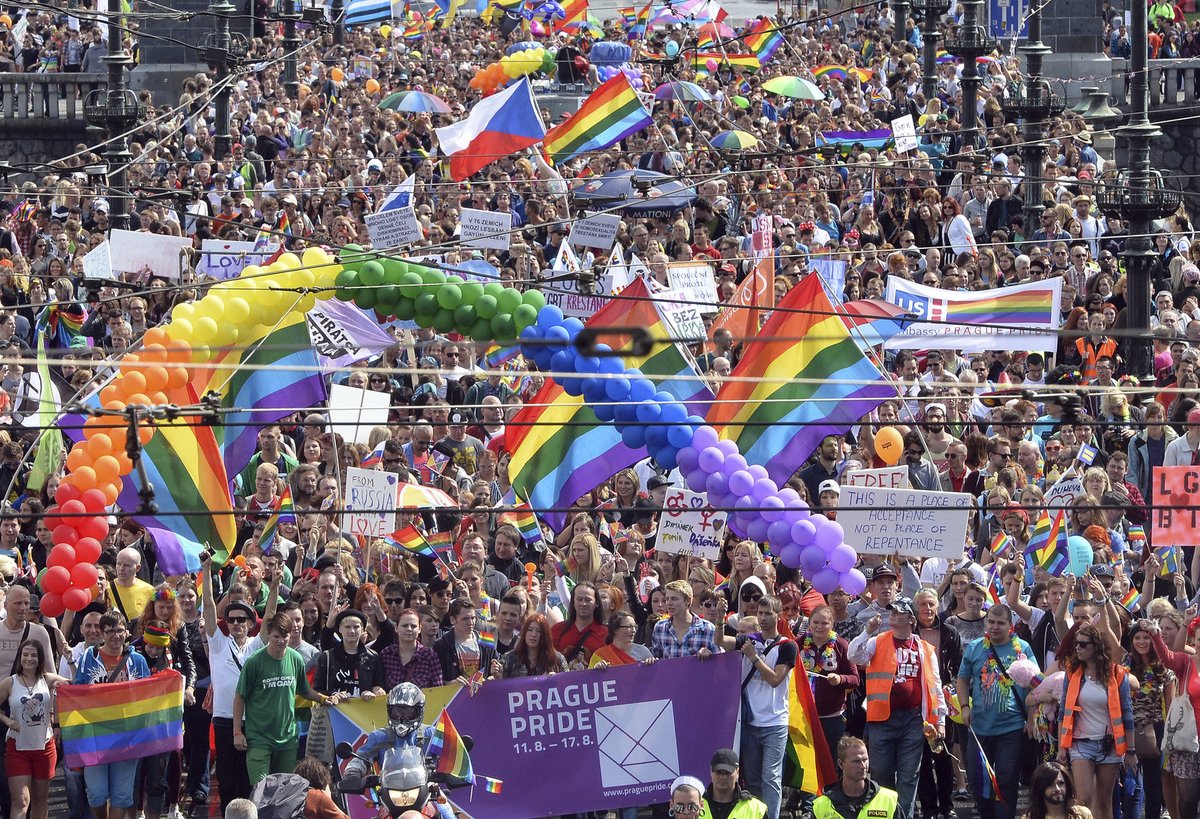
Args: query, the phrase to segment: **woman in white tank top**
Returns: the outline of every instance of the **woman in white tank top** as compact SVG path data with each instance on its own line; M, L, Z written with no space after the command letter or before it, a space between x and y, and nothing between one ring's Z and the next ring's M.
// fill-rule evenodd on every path
M55 690L58 684L68 682L64 677L41 672L44 666L43 646L30 638L21 644L17 652L17 673L0 680L0 703L7 703L9 713L0 715L0 721L7 729L5 756L9 788L15 816L20 810L30 819L46 819L48 808L48 790L57 762L54 734L57 727L57 712L55 706Z

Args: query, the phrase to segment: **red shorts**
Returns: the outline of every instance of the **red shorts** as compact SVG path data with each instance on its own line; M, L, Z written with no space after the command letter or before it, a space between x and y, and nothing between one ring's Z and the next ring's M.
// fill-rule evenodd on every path
M44 749L39 751L20 751L16 749L15 740L9 737L6 744L5 764L7 777L28 776L36 780L49 780L54 777L57 760L56 746L53 740L49 741Z

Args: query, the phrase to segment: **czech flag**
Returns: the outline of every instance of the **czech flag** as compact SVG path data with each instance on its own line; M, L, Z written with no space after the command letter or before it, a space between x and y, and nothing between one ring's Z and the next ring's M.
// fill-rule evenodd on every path
M435 129L443 154L449 157L451 176L456 182L466 179L493 162L542 141L545 135L545 129L528 78L524 78L498 93L484 99L474 106L466 118L449 126Z

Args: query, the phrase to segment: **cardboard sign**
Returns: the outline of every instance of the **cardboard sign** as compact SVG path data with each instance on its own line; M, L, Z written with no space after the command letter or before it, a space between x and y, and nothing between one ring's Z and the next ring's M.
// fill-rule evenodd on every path
M664 504L666 508L660 519L655 549L674 554L685 554L716 561L720 555L720 547L724 537L727 512L714 510L708 503L706 493L698 493L682 488L672 488L667 493Z
M962 557L973 498L969 493L949 493L913 490L894 490L869 487L843 486L836 520L845 530L845 541L861 553L926 557L941 557L955 562Z
M83 279L95 279L110 280L114 279L109 243L106 239L82 258L83 274Z
M1195 506L1194 498L1200 490L1200 467L1194 466L1153 467L1151 492L1152 526L1152 542L1156 548L1167 546L1200 546L1200 507Z
M823 259L815 259L810 262L811 269L817 273L825 284L828 295L837 303L843 301L846 282L847 263L843 261Z
M1068 508L1077 496L1084 493L1082 482L1078 476L1072 475L1061 479L1045 491L1045 506L1047 510L1054 511Z
M373 538L384 536L395 531L398 477L395 473L351 467L346 468L345 512L344 519L347 533Z
M239 277L246 266L262 264L279 250L279 243L261 246L251 241L225 241L213 239L204 239L201 244L201 257L196 272L223 280Z
M466 247L483 249L488 248L507 250L510 245L510 233L512 229L512 214L508 212L503 213L467 208L463 208L460 217L460 236L461 244Z
M918 146L915 124L911 113L890 121L897 151L902 153L917 150Z
M910 489L908 466L894 466L876 469L856 469L847 473L848 485L853 486L889 489Z
M708 263L686 262L675 262L668 265L668 283L670 290L680 293L704 314L716 314L719 301L716 289L716 282L712 267Z
M332 431L342 435L347 443L368 443L371 431L374 427L387 425L391 397L389 393L354 388L340 384L331 385L329 400L329 415Z
M708 337L700 307L690 302L685 293L675 290L670 290L662 293L654 294L653 298L658 302L660 311L667 323L670 330L677 340L684 340L683 343L702 342Z
M416 217L414 209L411 207L397 208L366 215L364 219L372 245L376 249L397 247L414 243L423 239L424 235L421 226Z
M621 217L617 214L600 213L589 215L573 223L568 239L569 243L573 245L598 249L607 252L612 248L614 242L621 223Z
M191 238L113 229L109 233L111 265L113 270L128 273L148 273L153 276L171 279L180 279L182 265L180 255L181 250L192 246Z

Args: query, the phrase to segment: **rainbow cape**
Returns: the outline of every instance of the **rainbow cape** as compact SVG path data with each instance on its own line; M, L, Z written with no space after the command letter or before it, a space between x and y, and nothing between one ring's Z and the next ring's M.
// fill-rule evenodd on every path
M652 119L625 73L618 73L595 90L584 102L578 111L565 121L547 132L543 141L546 153L554 164L559 164L587 151L603 150L651 125Z
M57 701L66 765L79 768L137 759L182 749L183 677L177 671L169 670L138 681L79 685L62 685L57 690Z

